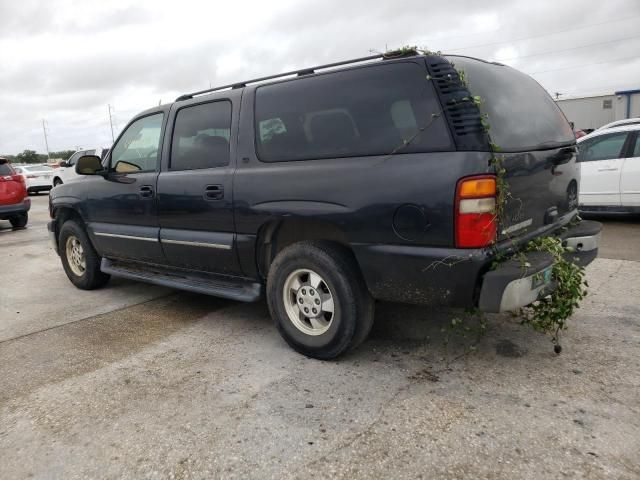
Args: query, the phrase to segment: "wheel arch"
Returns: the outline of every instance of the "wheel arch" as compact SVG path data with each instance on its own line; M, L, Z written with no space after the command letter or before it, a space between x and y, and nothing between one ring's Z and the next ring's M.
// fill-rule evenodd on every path
M53 207L52 214L54 223L56 243L58 243L61 228L66 221L71 220L77 221L82 227L86 228L86 223L79 211L72 206L68 205L62 205ZM90 235L88 240L92 241Z
M271 264L280 251L288 246L301 241L320 241L333 243L341 246L355 257L352 250L346 233L338 226L331 222L315 219L289 218L291 219L277 219L271 220L262 225L258 232L256 240L256 260L259 276L266 278Z

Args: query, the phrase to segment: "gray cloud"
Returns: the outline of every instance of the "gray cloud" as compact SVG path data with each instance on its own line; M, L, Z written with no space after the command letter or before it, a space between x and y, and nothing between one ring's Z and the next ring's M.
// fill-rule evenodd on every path
M0 153L15 153L29 147L43 152L41 118L49 120L51 145L55 149L102 144L110 139L106 104L115 105L117 126L122 127L135 112L162 101L171 101L180 93L234 81L367 54L371 51L413 43L436 50L493 59L507 58L504 62L529 73L550 91L571 94L593 93L640 86L640 59L636 57L640 38L617 42L610 41L639 34L636 27L640 18L640 4L635 0L565 2L512 0L456 1L436 4L419 0L384 2L333 0L271 5L259 2L229 7L225 12L213 2L113 2L96 4L71 0L34 1L0 2L0 63ZM536 56L541 53L600 43L592 47Z

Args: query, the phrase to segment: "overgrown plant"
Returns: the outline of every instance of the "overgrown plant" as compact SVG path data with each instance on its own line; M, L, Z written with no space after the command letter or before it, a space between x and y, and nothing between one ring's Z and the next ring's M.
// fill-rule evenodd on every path
M540 237L530 241L525 249L526 252L545 252L551 254L554 260L551 277L555 287L551 293L530 306L521 309L522 323L529 325L537 331L551 334L556 353L560 353L561 349L559 341L559 335L561 331L567 328L567 320L579 306L581 301L587 294L588 283L585 279L585 269L577 264L570 259L571 251L562 245L562 240L555 237Z

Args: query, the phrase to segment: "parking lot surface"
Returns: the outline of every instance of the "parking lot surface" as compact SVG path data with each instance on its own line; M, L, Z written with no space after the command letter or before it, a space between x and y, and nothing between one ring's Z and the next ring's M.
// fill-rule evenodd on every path
M69 283L47 238L47 197L34 197L29 227L12 231L8 222L0 222L0 478L505 478L598 478L637 479L640 475L640 244L637 240L640 219L598 218L606 224L600 257L588 269L590 293L562 338L563 353L555 356L549 338L525 328L508 316L490 316L488 331L473 352L467 348L469 340L456 336L447 345L441 329L457 311L379 303L372 337L356 351L336 361L324 362L304 358L288 348L271 323L265 303L244 304L115 279L104 289L90 292L77 290Z

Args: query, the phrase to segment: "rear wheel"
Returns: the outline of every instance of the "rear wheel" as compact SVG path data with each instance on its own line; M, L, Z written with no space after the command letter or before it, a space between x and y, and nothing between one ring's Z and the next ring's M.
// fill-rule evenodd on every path
M65 272L72 283L77 287L81 289L89 290L98 288L106 284L110 276L104 273L100 269L101 259L91 244L87 235L83 228L76 221L70 220L64 223L60 231L59 242L60 255Z
M10 217L9 220L13 228L22 228L26 226L28 222L28 212L27 214L26 212L21 214Z
M373 300L367 290L354 258L343 247L323 242L300 242L284 249L276 258L270 268L267 284L267 298L271 314L282 336L293 349L307 356L322 359L333 358L362 342L370 331L373 321Z
M53 181L53 185L54 187L62 184L63 183L62 180L56 177Z

